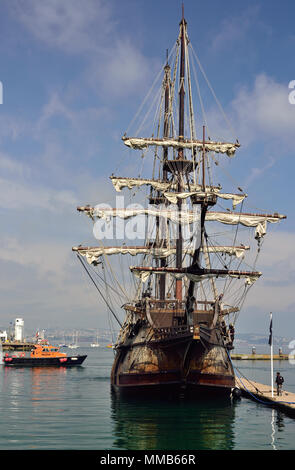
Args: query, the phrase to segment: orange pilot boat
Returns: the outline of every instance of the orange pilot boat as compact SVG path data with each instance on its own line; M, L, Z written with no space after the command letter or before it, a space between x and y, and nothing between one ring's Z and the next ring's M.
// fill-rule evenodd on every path
M47 344L36 344L28 357L23 353L16 355L10 356L7 352L3 361L5 366L70 366L74 366L81 365L84 361L88 355L79 355L67 357L66 353L60 353L60 348Z

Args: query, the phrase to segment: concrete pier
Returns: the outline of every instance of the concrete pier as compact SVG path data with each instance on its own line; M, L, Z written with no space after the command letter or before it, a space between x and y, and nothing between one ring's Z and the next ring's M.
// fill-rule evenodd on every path
M290 416L295 417L295 393L289 392L282 390L282 396L277 396L276 386L274 386L274 397L271 396L271 386L259 383L253 381L249 381L244 378L240 379L236 378L236 387L240 389L242 393L242 396L255 400L256 397L260 403L274 407L283 411Z
M3 344L2 342L2 347L3 351L30 351L34 348L35 344L36 343L18 342L4 342Z
M271 356L267 354L258 354L254 353L256 354L231 354L231 359L234 360L270 360ZM295 358L294 355L283 354L279 354L277 355L273 355L273 360L287 360L290 358Z

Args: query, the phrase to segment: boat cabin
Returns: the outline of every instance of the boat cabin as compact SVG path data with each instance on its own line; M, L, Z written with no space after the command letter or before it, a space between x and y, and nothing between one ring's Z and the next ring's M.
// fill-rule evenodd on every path
M50 357L54 358L61 357L66 357L66 353L61 353L59 348L57 347L46 344L47 345L37 344L33 350L31 352L31 358L39 358L44 357L48 358Z

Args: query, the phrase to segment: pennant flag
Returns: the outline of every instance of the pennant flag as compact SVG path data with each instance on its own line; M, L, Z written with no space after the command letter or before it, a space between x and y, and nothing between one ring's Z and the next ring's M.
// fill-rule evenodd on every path
M269 330L270 331L268 344L271 346L272 344L272 318L271 318Z

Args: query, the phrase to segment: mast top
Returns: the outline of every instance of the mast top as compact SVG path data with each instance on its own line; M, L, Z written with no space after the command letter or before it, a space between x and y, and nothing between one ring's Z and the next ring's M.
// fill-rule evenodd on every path
M184 2L182 2L182 18L180 24L187 24L185 19L184 16Z

